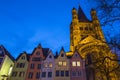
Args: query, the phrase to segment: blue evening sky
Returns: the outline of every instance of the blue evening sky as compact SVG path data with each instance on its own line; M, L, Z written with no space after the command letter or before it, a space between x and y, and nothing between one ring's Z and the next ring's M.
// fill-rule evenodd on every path
M4 45L7 50L16 58L21 52L25 51L29 53L31 53L36 46L40 43L41 43L43 47L47 47L51 49L55 53L56 51L60 51L60 49L62 46L64 47L66 52L69 51L70 40L69 33L69 26L72 18L71 11L73 7L74 7L78 8L78 4L80 4L80 5L87 16L90 20L90 11L91 7L90 4L92 3L87 3L86 1L82 0L0 0L0 44Z

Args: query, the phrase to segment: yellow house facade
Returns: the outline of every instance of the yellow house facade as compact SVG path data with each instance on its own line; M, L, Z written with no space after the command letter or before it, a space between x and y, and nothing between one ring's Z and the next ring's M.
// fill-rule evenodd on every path
M10 77L14 64L14 60L13 62L14 59L6 49L2 46L0 46L0 80L8 80L8 78Z

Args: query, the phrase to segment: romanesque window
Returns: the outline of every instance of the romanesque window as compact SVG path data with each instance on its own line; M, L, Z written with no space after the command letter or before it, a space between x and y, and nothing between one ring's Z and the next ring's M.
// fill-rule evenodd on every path
M46 72L42 72L42 76L43 78L46 77Z
M52 72L48 72L48 76L49 78L52 77Z
M80 27L80 30L83 30L83 27Z
M56 70L56 77L60 76L59 75L59 70Z

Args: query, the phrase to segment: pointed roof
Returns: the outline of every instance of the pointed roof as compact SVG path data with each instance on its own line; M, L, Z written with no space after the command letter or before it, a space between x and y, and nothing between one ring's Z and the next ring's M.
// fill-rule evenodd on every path
M94 37L90 35L84 39L80 42L80 44L84 44L94 42L101 42L101 41L94 38Z
M13 56L7 51L3 45L0 45L0 47L3 51L3 54L6 55L13 61L15 60Z
M78 11L78 18L80 22L88 22L89 21L85 15L83 11L80 6L79 4Z
M29 61L30 57L31 54L27 54L25 50L24 52L20 53L20 55L16 58L16 62L24 53L26 55L27 61Z

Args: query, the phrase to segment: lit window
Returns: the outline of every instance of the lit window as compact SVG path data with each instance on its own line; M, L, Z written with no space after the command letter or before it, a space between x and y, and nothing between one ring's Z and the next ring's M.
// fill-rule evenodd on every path
M59 63L59 66L62 66L62 61L59 61L58 65Z
M80 61L77 61L77 66L80 66Z
M72 63L72 66L76 66L76 62L74 60Z
M52 63L51 64L50 62L49 67L52 67Z
M63 65L64 66L66 66L66 62L64 60Z
M47 63L44 63L44 67L48 67Z

